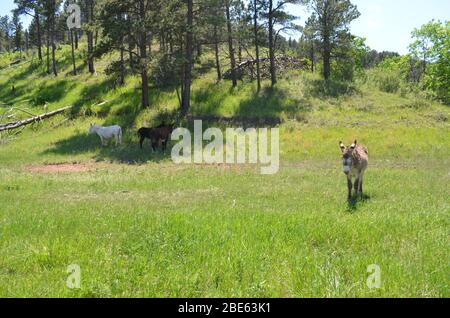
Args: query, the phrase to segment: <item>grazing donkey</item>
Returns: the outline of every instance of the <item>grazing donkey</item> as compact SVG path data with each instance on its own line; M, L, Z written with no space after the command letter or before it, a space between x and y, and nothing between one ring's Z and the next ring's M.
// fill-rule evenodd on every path
M368 165L368 149L362 145L358 145L356 139L353 144L348 148L341 141L339 142L340 148L342 152L343 168L343 172L346 174L348 182L348 200L351 200L352 196L352 178L355 177L354 187L356 199L357 199L359 194L363 199L363 177Z
M147 138L151 140L152 146L153 151L155 151L160 141L162 142L162 148L164 152L166 150L168 139L169 141L170 136L174 129L174 125L165 125L164 123L159 126L155 128L147 128L143 127L138 130L138 135L140 138L140 147L142 150L144 140Z
M95 133L99 136L101 140L102 146L106 146L107 141L110 139L115 138L115 145L118 146L122 141L122 131L121 127L116 125L107 127L103 127L95 124L91 124L89 131L89 135Z

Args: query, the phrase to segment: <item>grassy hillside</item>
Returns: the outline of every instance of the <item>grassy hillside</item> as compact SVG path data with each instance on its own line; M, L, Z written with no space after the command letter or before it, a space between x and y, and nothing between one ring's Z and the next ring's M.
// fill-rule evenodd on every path
M192 114L197 115L240 116L252 120L259 117L277 117L283 120L280 129L281 170L277 175L261 176L257 167L246 165L175 165L168 154L151 153L149 145L142 151L138 148L136 130L139 126L159 124L161 113L174 111L178 104L176 90L151 87L151 108L141 110L138 78L128 77L126 87L117 88L103 73L109 59L97 61L98 75L90 76L80 66L81 75L70 76L70 53L65 46L58 52L61 75L57 78L45 75L45 68L28 58L21 65L0 69L0 103L25 108L29 112L38 113L68 105L74 105L69 121L64 115L29 127L0 146L0 296L69 297L217 296L274 297L324 297L449 296L448 260L450 132L448 107L412 96L382 93L370 83L325 83L313 74L291 72L283 77L275 89L268 89L268 82L260 94L256 94L256 85L246 80L233 90L229 82L216 83L207 53L196 67L196 78L193 85ZM365 182L366 199L355 203L346 203L346 179L342 172L338 140L349 142L356 138L369 148L371 159ZM98 137L86 135L90 122L123 125L124 145L101 149ZM367 267L372 264L380 265L382 282L380 290L366 287ZM67 268L72 263L81 267L81 289L66 288ZM47 171L46 164L76 164L72 172L54 173Z

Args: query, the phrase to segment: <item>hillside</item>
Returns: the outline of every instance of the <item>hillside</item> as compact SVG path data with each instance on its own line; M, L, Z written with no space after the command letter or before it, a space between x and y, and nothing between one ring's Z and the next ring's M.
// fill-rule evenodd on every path
M150 108L140 109L139 78L128 77L124 87L114 87L114 81L104 74L109 57L96 61L98 75L88 75L82 65L80 75L71 76L70 49L63 45L57 53L60 74L58 78L44 74L46 70L31 57L16 65L7 66L15 57L2 55L0 61L0 119L12 106L25 109L14 113L23 118L65 106L73 106L71 112L31 126L14 135L1 134L0 155L0 241L0 281L14 283L0 285L0 296L139 297L229 297L416 297L449 296L448 259L450 127L448 107L416 96L384 93L371 82L324 82L317 75L299 71L287 72L273 90L266 81L261 93L257 93L255 84L248 80L241 81L234 90L228 81L217 82L211 65L212 53L206 51L194 69L192 115L232 117L250 125L258 118L280 118L280 172L273 176L263 176L251 165L175 165L168 154L152 153L148 144L144 150L139 150L136 132L140 126L156 126L178 108L176 89L150 87ZM348 203L338 141L352 142L355 138L369 148L370 164L365 181L366 198L359 202ZM120 124L124 129L123 145L101 149L98 137L86 134L91 122L102 124ZM83 275L82 289L66 289L65 282L67 265L80 264ZM381 289L367 289L367 266L378 263L383 272ZM55 174L45 167L50 164L68 164L73 170ZM225 125L209 121L205 126Z
M357 136L363 141L368 136L376 135L376 140L371 140L372 148L379 150L374 153L380 158L393 150L404 155L415 155L419 149L431 156L441 158L447 155L445 148L439 147L448 141L442 131L448 129L449 108L440 104L411 96L403 96L381 92L372 83L355 83L331 82L327 85L319 77L306 72L289 72L275 89L270 89L268 81L261 93L257 95L255 85L247 79L239 83L237 88L231 89L228 81L216 82L214 70L210 68L212 55L204 54L201 63L196 65L196 78L193 85L192 112L193 116L212 115L229 117L260 118L278 118L282 120L283 140L286 144L286 158L304 159L317 153L335 154L336 139L351 139ZM101 124L118 124L124 126L126 144L136 142L136 129L142 126L157 126L164 116L176 111L178 104L176 89L151 87L150 92L151 107L142 110L139 105L139 78L129 77L125 86L116 88L113 79L107 77L103 71L109 63L107 58L97 62L98 75L94 76L83 73L77 76L71 76L70 53L68 46L58 50L61 76L57 78L45 74L44 66L39 66L36 60L30 59L0 71L0 102L4 105L29 109L30 113L37 114L66 106L72 106L71 120L53 131L38 128L38 135L45 130L44 138L61 133L73 134L75 129L79 132L85 130L89 121ZM9 146L14 147L27 140L27 134L37 135L34 130L26 129L18 141ZM17 111L17 116L30 117L28 113ZM313 139L317 137L317 143L313 144L307 139L308 134ZM75 151L73 160L77 160L78 155ZM3 111L9 109L3 105ZM40 125L52 125L47 122ZM410 137L417 135L417 140Z

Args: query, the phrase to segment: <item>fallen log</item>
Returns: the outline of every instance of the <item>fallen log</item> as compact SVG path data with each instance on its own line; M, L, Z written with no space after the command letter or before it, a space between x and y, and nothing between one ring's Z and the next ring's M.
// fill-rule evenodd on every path
M47 113L32 117L33 118L26 119L11 123L0 125L0 132L3 131L15 129L23 126L31 124L37 121L41 121L42 120L62 113L67 110L71 108L71 106L66 107L62 108Z
M303 60L294 57L286 56L280 56L275 58L277 72L282 73L289 69L307 69L308 67ZM256 70L255 65L257 61L256 59L249 59L238 64L235 68L235 73L238 78L241 79L245 76L249 77L254 78ZM260 65L260 74L262 78L270 78L270 60L266 58L259 59ZM222 76L226 79L231 79L231 69L226 71Z

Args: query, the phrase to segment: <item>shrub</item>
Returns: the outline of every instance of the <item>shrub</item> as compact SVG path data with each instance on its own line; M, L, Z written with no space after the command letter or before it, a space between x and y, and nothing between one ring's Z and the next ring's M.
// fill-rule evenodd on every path
M380 68L376 68L369 71L368 74L367 81L371 84L375 85L377 87L382 91L389 93L394 93L398 92L401 86L401 75L397 72L393 70L387 70Z

